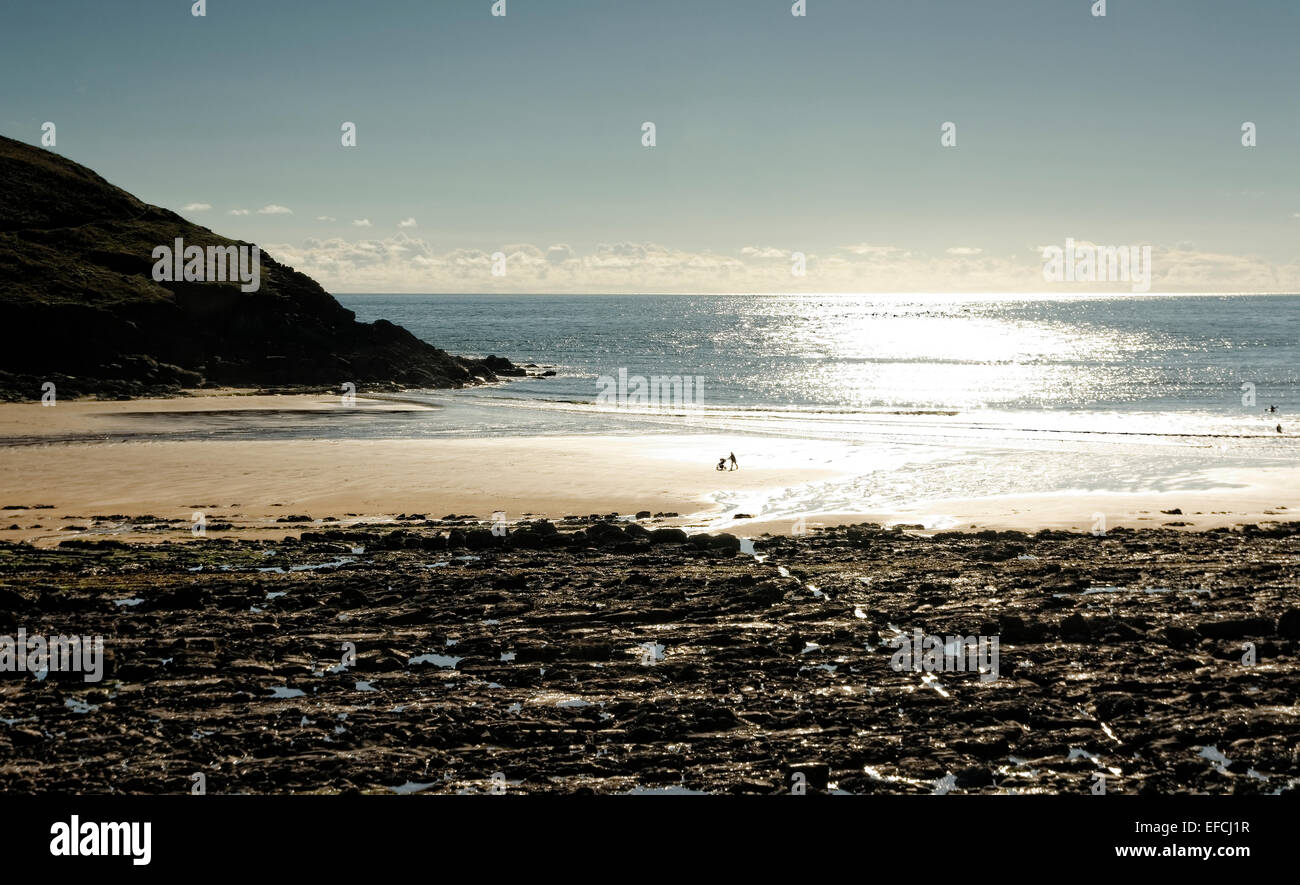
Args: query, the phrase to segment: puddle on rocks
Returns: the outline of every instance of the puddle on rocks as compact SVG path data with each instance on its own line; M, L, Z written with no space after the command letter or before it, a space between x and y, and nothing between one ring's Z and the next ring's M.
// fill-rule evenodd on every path
M1100 585L1087 588L1078 594L1071 592L1052 594L1053 598L1066 598L1077 595L1086 596L1113 593L1138 592L1149 594L1188 593L1210 595L1212 591L1206 588L1191 588L1181 589L1158 587L1149 588L1123 587L1111 585Z
M438 785L438 782L426 783L419 783L408 781L401 785L393 787L386 788L395 794L404 795L418 793Z
M653 787L636 787L626 791L619 795L709 795L708 793L678 785L679 786Z
M431 663L441 668L450 669L454 669L458 663L465 658L459 657L429 653L422 655L413 657L408 660L408 665L420 663Z
M337 568L359 561L352 557L347 557L322 563L291 566L286 568L278 566L272 567L259 567L254 570L260 573L272 573L281 574ZM372 564L368 560L366 564Z

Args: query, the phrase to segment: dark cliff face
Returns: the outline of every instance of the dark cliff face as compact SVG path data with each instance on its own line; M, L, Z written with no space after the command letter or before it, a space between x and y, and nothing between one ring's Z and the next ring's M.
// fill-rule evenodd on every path
M43 381L55 381L59 396L156 394L203 385L273 385L425 387L453 387L524 373L505 359L468 360L452 356L386 321L363 324L311 279L261 253L259 290L244 293L239 282L155 282L153 250L181 238L186 246L252 246L220 236L165 209L145 204L81 166L42 149L0 136L0 399L39 399Z

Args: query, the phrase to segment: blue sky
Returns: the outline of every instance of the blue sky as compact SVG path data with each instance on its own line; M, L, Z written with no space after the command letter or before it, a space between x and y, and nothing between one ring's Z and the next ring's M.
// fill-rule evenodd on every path
M186 0L46 1L8 5L0 15L0 134L37 144L44 120L57 123L57 150L135 194L183 214L221 233L258 242L337 291L519 291L951 288L1044 289L1037 249L1071 238L1105 244L1152 244L1164 290L1300 288L1300 4L1292 0L1109 0L1104 19L1091 15L1092 0L808 0L806 18L791 16L789 0L508 0L505 18L490 15L492 0L208 0L206 18L193 17ZM499 249L509 256L507 277L491 277L488 256ZM807 253L809 277L790 279L793 251ZM1258 125L1258 148L1241 147L1242 122ZM344 120L358 124L357 148L339 144ZM957 147L940 147L940 124L957 125ZM642 122L657 125L656 147L641 146Z

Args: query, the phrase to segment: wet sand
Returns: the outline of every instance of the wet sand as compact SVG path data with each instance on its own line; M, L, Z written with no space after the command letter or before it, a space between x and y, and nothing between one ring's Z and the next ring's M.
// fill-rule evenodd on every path
M1269 467L1211 471L1209 488L1168 493L1118 494L1103 491L928 501L887 512L803 513L802 518L736 518L743 508L718 502L750 500L845 474L831 443L760 436L683 435L385 439L257 439L268 427L310 427L312 420L383 421L425 412L436 422L438 409L397 397L359 398L352 405L328 394L250 395L240 391L150 400L62 402L49 409L36 404L0 404L0 539L51 545L69 537L107 535L148 540L189 535L193 514L200 511L211 530L233 532L242 537L278 537L307 525L391 521L413 514L433 518L455 514L485 518L502 511L508 520L593 514L673 513L690 528L725 528L745 536L798 533L807 527L869 521L941 530L954 528L1073 529L1156 526L1196 529L1283 521L1300 509L1300 469ZM718 471L712 468L720 452L742 451L742 470Z

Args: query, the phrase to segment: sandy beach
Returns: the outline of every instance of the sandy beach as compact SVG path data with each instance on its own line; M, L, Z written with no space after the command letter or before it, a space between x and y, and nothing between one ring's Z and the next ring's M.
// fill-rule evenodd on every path
M214 395L126 401L73 401L46 408L34 403L1 405L0 539L49 545L77 535L112 535L144 540L189 535L193 513L202 512L208 525L249 537L279 536L312 525L392 520L413 514L433 519L452 514L488 519L498 511L509 519L594 514L674 513L671 523L694 528L725 528L741 536L798 533L808 528L870 521L936 530L998 528L1091 531L1119 527L1167 526L1192 529L1284 521L1300 509L1300 471L1276 467L1209 471L1197 491L1132 494L1082 490L1076 493L930 500L884 512L813 512L778 519L743 513L745 501L757 501L844 474L834 446L820 441L717 434L400 439L256 438L260 432L282 426L302 427L323 416L362 422L401 413L426 412L437 421L436 408L395 397L361 398L345 407L336 396L314 394L258 395L226 390ZM741 470L717 471L713 466L720 452L742 451Z
M711 465L727 440L692 437L681 443L668 438L566 437L412 440L164 440L131 438L165 418L169 434L192 430L215 412L272 418L338 409L338 398L311 395L251 396L231 395L115 402L72 402L48 409L26 404L0 406L0 436L26 443L3 448L4 478L0 482L0 506L6 507L0 538L51 543L82 532L65 528L73 525L117 531L123 520L102 520L94 527L94 516L152 516L175 521L175 533L188 534L192 512L202 511L209 522L226 523L257 533L284 534L286 526L275 521L287 516L346 522L419 513L435 518L451 513L486 518L501 510L510 521L527 516L558 518L569 514L659 512L690 514L710 508L709 494L719 489L757 493L829 477L832 472L764 454L761 466L719 472ZM358 399L359 421L368 413L426 408L398 401Z

